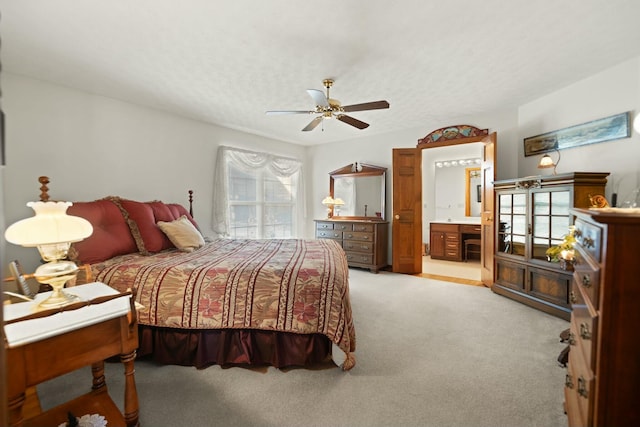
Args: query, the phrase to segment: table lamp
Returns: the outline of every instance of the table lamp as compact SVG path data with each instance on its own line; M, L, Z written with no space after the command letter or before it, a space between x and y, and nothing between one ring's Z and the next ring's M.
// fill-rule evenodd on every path
M67 208L73 204L69 202L30 202L26 204L35 211L35 216L18 221L7 228L5 232L5 238L8 242L25 247L37 247L42 258L46 262L37 268L34 275L38 282L50 285L53 290L50 296L38 305L38 309L48 309L62 306L77 300L77 296L67 294L62 290L66 282L76 276L78 268L74 262L65 260L71 243L80 241L92 234L93 230L92 226L86 219L66 214Z
M327 219L331 218L332 214L332 211L334 203L334 199L329 195L323 199L321 203L325 206L327 207Z

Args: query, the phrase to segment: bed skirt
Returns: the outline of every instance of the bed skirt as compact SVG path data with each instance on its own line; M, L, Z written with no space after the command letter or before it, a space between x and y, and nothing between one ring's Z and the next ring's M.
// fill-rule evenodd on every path
M153 327L139 324L139 346L137 354L139 358L148 358L157 363L190 366L202 369L212 365L229 366L243 365L272 366L279 368L298 366L310 366L331 360L332 342L323 334L299 334L273 331L238 329L212 330L191 330Z

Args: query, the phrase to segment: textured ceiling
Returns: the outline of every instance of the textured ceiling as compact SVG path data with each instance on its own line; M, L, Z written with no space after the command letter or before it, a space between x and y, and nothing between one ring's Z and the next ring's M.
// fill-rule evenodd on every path
M449 0L445 1L415 0L327 0L320 2L293 0L108 0L0 0L3 70L158 109L219 125L305 146L420 127L424 122L518 106L640 54L640 0ZM323 89L322 79L335 78L331 94L345 105L385 99L390 102L390 109L349 113L372 126L362 131L332 119L311 132L300 132L313 116L265 116L265 110L305 110L314 108L306 89Z

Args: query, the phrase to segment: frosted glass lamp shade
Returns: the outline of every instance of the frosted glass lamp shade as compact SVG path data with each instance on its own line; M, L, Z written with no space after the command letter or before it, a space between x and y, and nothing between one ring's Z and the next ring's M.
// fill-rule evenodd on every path
M326 206L331 206L334 204L334 200L331 196L327 196L322 200L322 204Z
M65 210L73 204L69 202L28 202L27 206L33 208L35 212L35 216L18 221L7 228L5 232L5 238L8 242L25 247L33 247L81 241L92 234L93 230L92 225L85 219L80 217L67 215Z
M538 168L548 168L556 166L552 159L548 154L546 154L542 156L542 157L539 161Z

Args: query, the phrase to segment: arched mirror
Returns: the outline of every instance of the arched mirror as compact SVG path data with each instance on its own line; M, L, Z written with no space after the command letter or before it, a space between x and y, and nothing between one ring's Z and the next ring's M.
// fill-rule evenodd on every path
M332 218L371 220L385 220L385 214L386 168L355 162L329 173L330 177L330 195L334 202L332 209Z

